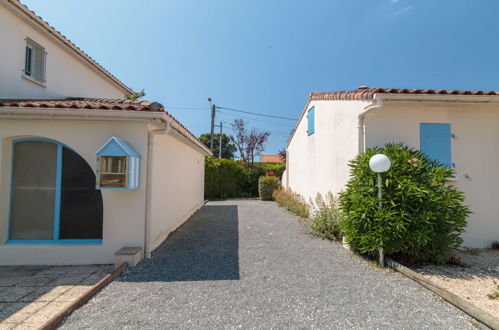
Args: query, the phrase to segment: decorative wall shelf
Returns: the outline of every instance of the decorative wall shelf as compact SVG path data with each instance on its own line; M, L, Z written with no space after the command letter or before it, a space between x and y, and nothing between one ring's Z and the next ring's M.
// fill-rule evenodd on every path
M101 147L97 153L97 168L96 185L97 189L102 189L127 190L138 189L140 185L140 161L141 155L127 141L113 136L105 145Z

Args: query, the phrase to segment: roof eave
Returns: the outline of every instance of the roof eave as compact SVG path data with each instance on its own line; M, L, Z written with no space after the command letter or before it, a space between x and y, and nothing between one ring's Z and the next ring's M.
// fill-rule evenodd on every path
M383 100L383 102L387 101L402 102L428 102L463 103L486 104L495 104L499 103L499 95L473 95L451 94L401 94L381 93L377 93L373 95L373 100Z

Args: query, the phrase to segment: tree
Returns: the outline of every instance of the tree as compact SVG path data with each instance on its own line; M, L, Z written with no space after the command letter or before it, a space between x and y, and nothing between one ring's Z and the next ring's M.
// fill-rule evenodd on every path
M278 154L280 157L282 162L286 163L286 148L285 148L278 150ZM293 128L290 132L290 136L288 138L288 144L294 131L294 129Z
M145 96L146 94L143 88L140 92L134 92L131 94L126 96L127 99L130 100L136 100L140 98Z
M222 132L222 159L234 159L234 154L237 150L236 146L230 142L230 137ZM220 133L216 133L214 136L214 148L213 153L214 157L218 157L219 153ZM199 138L209 149L210 145L210 133L204 133Z
M231 141L235 144L240 154L241 158L248 168L253 166L255 156L261 155L261 154L265 149L265 145L271 133L267 131L259 132L253 127L250 132L246 127L248 123L241 119L236 119L231 125L234 132L234 136L230 136Z
M281 148L278 152L279 157L280 156L281 161L285 163L286 161L286 150L284 147L282 150Z

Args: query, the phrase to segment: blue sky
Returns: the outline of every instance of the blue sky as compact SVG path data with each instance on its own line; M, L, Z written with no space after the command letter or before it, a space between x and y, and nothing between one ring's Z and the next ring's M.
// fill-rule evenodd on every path
M21 0L28 6L134 90L145 89L148 100L158 101L197 135L209 131L210 117L207 98L211 97L220 106L286 117L298 118L311 91L352 90L363 84L370 87L490 90L499 90L499 0L301 0L140 0ZM272 132L266 153L273 153L284 147L295 122L243 115L225 111L217 114L217 122L221 120L228 124L238 117L248 120L251 127Z

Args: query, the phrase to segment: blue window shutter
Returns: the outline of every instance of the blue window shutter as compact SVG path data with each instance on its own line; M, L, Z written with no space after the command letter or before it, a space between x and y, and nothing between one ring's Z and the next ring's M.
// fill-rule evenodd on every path
M430 158L450 168L452 166L451 145L451 124L423 123L420 126L420 150Z
M314 115L315 110L313 106L308 112L307 115L307 119L308 125L307 134L310 135L314 133L315 131L315 113Z

